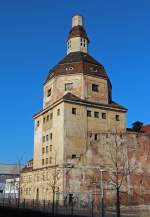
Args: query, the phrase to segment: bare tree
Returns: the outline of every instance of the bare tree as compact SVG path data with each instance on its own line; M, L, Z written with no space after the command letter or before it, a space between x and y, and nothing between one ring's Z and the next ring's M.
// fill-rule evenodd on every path
M61 170L56 163L56 153L55 151L54 165L51 169L50 167L50 172L49 174L50 176L48 180L48 184L50 187L52 191L52 213L54 216L55 204L55 195L57 191L58 193L59 189L59 183L61 176Z
M106 153L104 157L105 161L106 166L107 164L107 169L109 173L109 181L111 185L112 185L116 192L116 209L117 217L120 217L120 193L122 188L125 183L128 176L132 170L133 170L134 166L130 164L128 158L128 154L127 139L126 134L118 133L113 133L109 135L106 142Z

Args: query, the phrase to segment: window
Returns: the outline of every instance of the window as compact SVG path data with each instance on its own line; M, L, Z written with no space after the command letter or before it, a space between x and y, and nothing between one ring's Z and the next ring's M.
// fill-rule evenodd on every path
M72 114L74 114L75 116L76 112L76 108L72 108Z
M96 133L94 136L94 140L97 141L98 137Z
M69 91L73 89L73 83L66 83L65 86L65 91Z
M75 159L76 157L76 155L74 153L72 156L72 159Z
M94 112L94 117L97 118L99 118L99 112L94 111L96 112Z
M54 118L53 117L53 113L50 114L50 119Z
M102 113L102 119L106 119L106 113Z
M118 115L116 115L116 121L120 121L120 116Z
M43 136L43 144L45 141L45 136Z
M73 70L74 68L73 67L69 67L69 71Z
M50 145L50 151L52 151L52 145Z
M42 150L42 154L46 153L45 152L45 148L43 146Z
M43 123L45 123L45 116L43 119Z
M52 157L49 158L49 163L52 164Z
M49 135L46 135L46 141L50 140L49 139Z
M61 115L60 114L60 109L57 109L57 116Z
M46 158L46 164L48 164L48 158Z
M98 89L99 86L95 84L92 84L92 91L96 92L100 91L98 90L99 88Z
M39 127L40 122L38 120L37 123L37 127Z
M87 110L87 116L90 117L91 117L91 111L89 110Z
M47 93L47 97L51 96L51 89L52 88L48 89Z
M52 133L50 133L50 138L52 141Z
M46 153L48 153L48 146L46 146Z
M49 114L47 117L47 121L49 121Z
M44 159L42 159L42 165L44 165Z

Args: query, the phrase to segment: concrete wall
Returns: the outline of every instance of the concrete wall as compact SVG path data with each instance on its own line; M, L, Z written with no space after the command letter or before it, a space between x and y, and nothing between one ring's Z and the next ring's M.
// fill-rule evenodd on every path
M34 169L44 167L42 166L47 166L57 164L57 163L61 164L63 161L63 137L64 121L63 123L64 108L63 103L62 103L50 109L46 112L35 119L34 141L34 154L33 167ZM44 165L42 165L42 161L44 158L45 162L47 158L48 159L48 163L44 163ZM50 158L52 158L52 163L50 163ZM43 137L45 137L45 141L43 141ZM39 120L39 126L37 126L38 122ZM43 154L43 149L45 150L44 153ZM58 111L59 109L59 113L58 115ZM51 139L51 135L52 133L52 137ZM48 135L48 139L46 138ZM48 151L46 151L47 148ZM55 161L56 158L56 163Z

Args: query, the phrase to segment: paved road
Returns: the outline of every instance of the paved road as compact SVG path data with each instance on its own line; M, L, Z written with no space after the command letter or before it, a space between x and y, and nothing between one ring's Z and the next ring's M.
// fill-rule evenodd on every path
M49 213L38 212L34 211L26 210L19 209L5 208L0 208L0 217L15 217L13 216L18 217L51 217L53 216ZM111 213L107 213L106 215L105 213L105 217L116 217L116 215ZM136 217L138 216L132 215L122 215L122 217ZM65 216L66 217L65 215L58 215L56 216L55 214L55 217L61 217ZM101 217L99 216L93 215L95 216L93 217ZM73 217L78 217L74 215Z

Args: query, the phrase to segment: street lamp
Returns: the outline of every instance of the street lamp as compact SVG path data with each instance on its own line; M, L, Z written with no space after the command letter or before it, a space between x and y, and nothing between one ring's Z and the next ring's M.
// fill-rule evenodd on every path
M101 173L100 177L100 181L101 195L101 205L102 211L101 209L102 212L101 217L104 217L104 192L103 179L103 172L107 171L102 167L100 167L99 171L100 169L100 175Z

